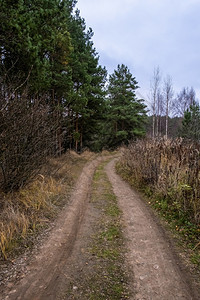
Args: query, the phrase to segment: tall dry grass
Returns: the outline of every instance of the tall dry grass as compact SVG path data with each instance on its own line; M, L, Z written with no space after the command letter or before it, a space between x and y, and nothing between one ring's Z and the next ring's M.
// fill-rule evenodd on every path
M183 212L188 215L193 224L200 225L200 145L192 142L186 142L181 139L177 139L175 140L144 140L131 144L128 148L124 149L123 155L120 162L120 168L126 177L131 183L140 188L145 188L149 190L149 193L153 194L167 201L167 204L173 206L178 211Z
M85 163L85 159L76 156L72 153L68 153L59 158L51 159L34 181L25 187L16 192L6 194L0 191L0 259L7 259L11 257L14 249L28 247L27 242L34 238L35 235L41 227L46 226L52 218L54 218L59 210L68 201L69 192L73 182L74 173L77 173L81 167Z

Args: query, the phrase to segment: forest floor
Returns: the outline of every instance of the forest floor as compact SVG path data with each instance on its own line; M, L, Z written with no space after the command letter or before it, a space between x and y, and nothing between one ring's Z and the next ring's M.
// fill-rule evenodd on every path
M42 236L38 245L27 253L21 254L13 265L7 266L12 275L0 286L0 300L20 299L25 300L54 300L65 299L96 300L135 299L140 300L199 299L199 286L177 253L174 243L160 222L158 218L146 204L142 197L117 175L115 171L115 164L118 154L106 155L97 156L87 162L83 168L71 193L71 197L55 221L48 233Z

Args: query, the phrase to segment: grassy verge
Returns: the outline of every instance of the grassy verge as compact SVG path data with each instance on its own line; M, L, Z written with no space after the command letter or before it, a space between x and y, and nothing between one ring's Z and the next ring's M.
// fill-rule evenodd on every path
M26 249L32 246L37 235L42 229L46 228L55 217L62 207L67 203L69 196L71 187L73 186L74 178L76 178L80 172L87 159L71 153L69 153L59 158L49 160L49 163L43 169L36 179L30 184L18 192L7 194L0 193L1 200L0 201L0 260L9 260Z
M84 267L84 275L80 275L78 279L76 278L76 283L79 287L79 292L73 290L73 284L68 293L68 299L106 300L107 299L117 300L122 299L129 299L128 284L128 277L124 268L124 257L125 253L123 235L123 230L121 222L121 212L118 206L116 197L113 192L111 185L105 173L104 168L105 163L102 163L95 172L92 189L90 204L90 210L96 215L92 225L91 223L92 229L87 247L86 261L90 261Z
M169 194L169 197L161 195L155 192L149 185L145 185L139 186L133 175L128 168L125 167L124 164L119 162L116 167L117 172L122 178L141 191L145 196L144 198L151 207L158 212L162 219L166 221L168 225L168 227L171 231L176 239L180 251L183 255L185 260L190 261L191 269L195 269L200 273L200 239L199 241L200 233L200 227L197 225L191 222L190 218L186 211L182 210L178 202L174 201L172 202Z

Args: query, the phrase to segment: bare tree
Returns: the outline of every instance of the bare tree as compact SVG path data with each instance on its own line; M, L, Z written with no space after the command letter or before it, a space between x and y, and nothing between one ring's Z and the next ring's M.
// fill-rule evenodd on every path
M46 103L41 99L28 99L25 93L22 95L18 95L9 100L2 97L0 97L0 188L5 192L7 192L18 189L35 176L45 161L50 152L53 139L52 140L53 124L51 124L51 119L49 115L49 109Z
M156 135L157 137L161 136L162 129L161 126L162 128L161 120L162 122L162 117L164 113L164 101L163 94L162 94L160 89L158 89L157 96L157 106L156 123Z
M167 75L164 81L163 91L164 97L165 112L166 116L165 133L165 137L167 140L168 136L168 120L171 107L172 103L173 93L174 95L172 81L171 76Z
M179 117L183 117L186 110L190 108L190 106L194 104L196 100L195 99L195 92L193 88L191 86L190 90L187 86L186 88L184 87L177 96L174 100L173 103L173 115Z
M152 134L153 140L158 133L158 123L159 113L160 107L158 94L159 92L159 88L161 77L160 71L159 67L158 67L154 69L154 71L153 78L151 82L151 93L152 105L153 119L152 130ZM156 128L156 124L157 126L157 131ZM156 123L156 119L157 117L157 121Z

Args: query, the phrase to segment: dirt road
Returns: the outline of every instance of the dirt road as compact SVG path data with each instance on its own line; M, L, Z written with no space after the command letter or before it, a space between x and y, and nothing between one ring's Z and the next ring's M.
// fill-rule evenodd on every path
M180 269L180 263L174 253L171 243L167 238L162 228L157 223L155 217L138 194L133 191L128 184L121 180L121 178L115 173L114 166L115 161L113 160L106 166L106 170L113 187L115 193L118 198L120 207L122 209L125 226L125 234L127 238L127 245L128 251L127 258L127 262L132 268L134 276L134 287L136 294L135 299L142 300L149 300L190 299L199 299L198 295L192 290L190 281L187 274L185 274L183 270Z
M55 225L49 237L45 242L35 257L31 258L26 267L26 276L22 275L20 280L16 283L10 282L8 287L5 287L0 296L1 300L9 300L20 299L25 300L86 299L80 296L71 298L66 295L66 286L71 277L69 273L76 267L79 273L88 263L81 259L81 252L85 252L88 236L92 234L93 224L96 214L89 202L94 171L104 158L100 157L86 164L71 196L70 204L66 206L57 220ZM119 205L123 213L124 231L127 251L126 260L127 269L130 270L130 280L129 284L132 291L132 299L142 300L149 299L155 300L184 299L199 299L197 293L190 287L190 280L180 268L179 263L174 254L170 243L166 237L163 230L157 223L149 209L135 192L116 174L114 169L115 159L106 165L105 169L114 191L118 199ZM73 289L76 290L78 287L74 285ZM92 299L100 300L94 297Z

